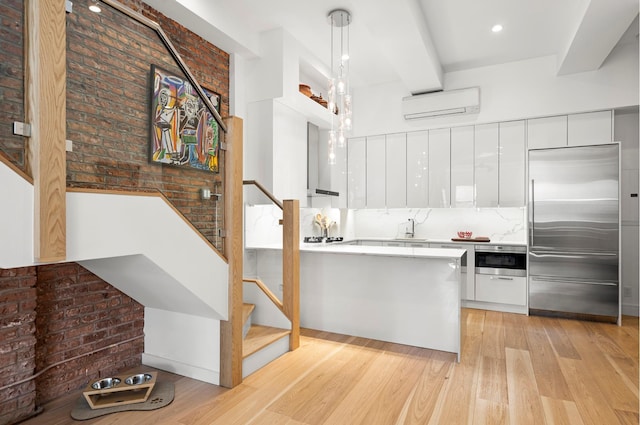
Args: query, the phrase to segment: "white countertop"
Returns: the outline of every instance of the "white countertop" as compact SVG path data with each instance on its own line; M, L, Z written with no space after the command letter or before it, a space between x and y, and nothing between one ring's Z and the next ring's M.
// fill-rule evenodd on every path
M432 258L459 259L466 254L466 250L460 249L448 249L417 247L400 247L378 246L348 245L339 243L300 243L300 251L307 253L325 253L336 254L386 256L424 258ZM246 249L270 249L281 250L282 246L275 245L251 246Z
M465 241L453 241L450 239L424 238L384 238L380 237L376 238L372 237L355 238L355 240L393 242L391 241L400 242L432 243L469 244L472 245L498 245L521 246L525 246L527 245L525 241L521 242L513 241L495 241L493 240L489 242ZM344 241L345 243L350 241Z

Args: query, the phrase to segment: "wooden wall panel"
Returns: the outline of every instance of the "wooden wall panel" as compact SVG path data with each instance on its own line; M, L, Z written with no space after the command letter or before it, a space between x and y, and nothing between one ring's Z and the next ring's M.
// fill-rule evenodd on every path
M227 149L225 159L225 186L224 195L226 234L224 251L228 260L229 270L229 285L228 292L229 304L228 321L221 321L220 362L220 385L229 388L233 388L242 382L242 356L243 340L242 336L243 274L243 189L242 182L243 168L242 164L243 156L243 123L241 118L231 117L225 120L228 130L226 137Z
M31 126L31 136L28 141L27 172L34 178L34 255L37 261L44 262L60 261L66 259L66 153L65 149L66 131L66 33L65 2L58 0L27 0L25 5L26 25L25 101L26 119Z

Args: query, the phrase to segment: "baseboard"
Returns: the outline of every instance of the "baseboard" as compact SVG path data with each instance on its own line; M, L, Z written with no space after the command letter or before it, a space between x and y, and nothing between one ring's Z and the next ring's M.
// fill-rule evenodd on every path
M640 317L640 306L636 305L632 305L624 304L622 306L622 314L624 315L631 316Z
M462 300L461 303L462 307L503 312L521 314L528 315L528 310L526 306L521 306L515 305L494 303L484 302L469 300Z
M220 385L220 375L219 371L210 370L191 365L185 364L174 360L152 355L147 353L142 353L142 364L158 369L173 373L190 378L216 385Z

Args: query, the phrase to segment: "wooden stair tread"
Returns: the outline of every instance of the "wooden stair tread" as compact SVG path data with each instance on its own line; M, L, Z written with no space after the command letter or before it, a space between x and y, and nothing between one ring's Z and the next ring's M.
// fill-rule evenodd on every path
M287 329L277 328L259 325L252 325L246 337L243 342L243 358L245 358L274 342L290 334L292 332Z
M244 325L255 308L255 304L244 303L243 305L242 316L242 324Z

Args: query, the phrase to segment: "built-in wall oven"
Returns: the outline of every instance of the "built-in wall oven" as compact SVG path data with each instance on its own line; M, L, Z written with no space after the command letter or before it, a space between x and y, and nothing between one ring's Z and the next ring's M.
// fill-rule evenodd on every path
M495 245L475 245L475 274L526 277L527 252L525 246Z

